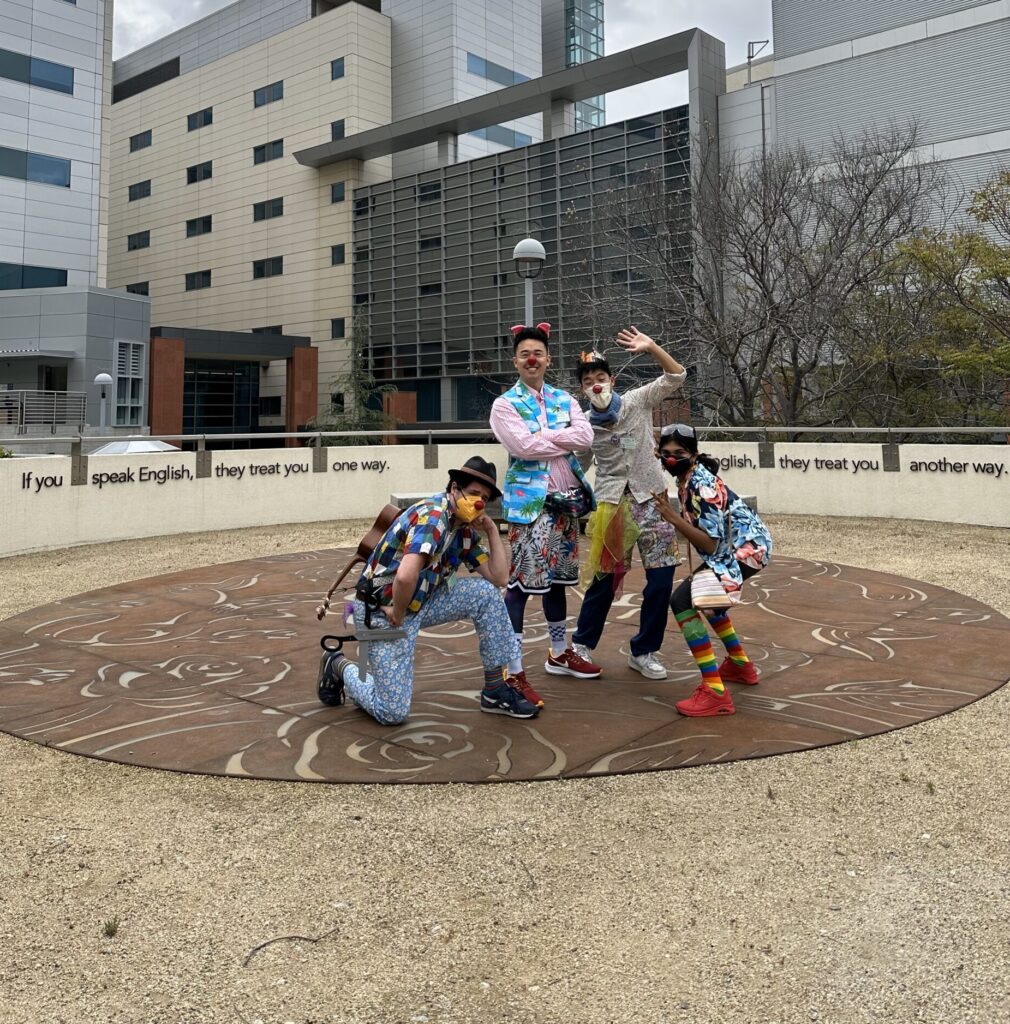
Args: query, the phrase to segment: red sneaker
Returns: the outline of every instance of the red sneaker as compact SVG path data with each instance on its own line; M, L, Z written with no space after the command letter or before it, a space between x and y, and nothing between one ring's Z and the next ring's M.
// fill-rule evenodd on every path
M516 674L509 676L506 680L506 684L519 691L526 700L533 705L541 708L545 706L545 702L542 698L529 683L523 670Z
M723 682L731 682L752 685L757 685L760 681L756 667L751 661L741 665L735 662L728 656L721 665L719 671L720 677Z
M726 715L735 714L735 708L728 690L719 695L703 682L697 688L691 697L677 703L676 707L679 713L691 717L700 717Z
M562 655L556 657L550 652L544 668L549 674L566 675L584 679L594 679L599 677L603 671L601 667L581 657L569 646Z

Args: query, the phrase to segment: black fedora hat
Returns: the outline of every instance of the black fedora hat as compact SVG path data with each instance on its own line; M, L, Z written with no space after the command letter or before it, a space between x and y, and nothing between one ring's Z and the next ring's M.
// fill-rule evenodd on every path
M452 469L448 471L449 479L461 487L472 481L477 481L489 486L492 490L491 499L495 500L501 497L501 492L497 485L497 471L495 465L479 456L471 456L460 469Z

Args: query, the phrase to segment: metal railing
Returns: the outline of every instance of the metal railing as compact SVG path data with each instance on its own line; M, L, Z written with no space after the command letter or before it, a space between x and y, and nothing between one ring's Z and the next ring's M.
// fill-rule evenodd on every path
M57 427L70 427L82 432L85 428L87 396L83 393L55 391L27 390L0 390L0 427L13 427L18 436L25 435L30 427L48 427L54 435ZM47 441L54 440L46 436Z
M70 435L19 439L19 443L89 445L98 446L111 440L128 441L158 441L192 443L199 451L217 442L295 439L303 441L308 447L321 447L325 438L404 438L421 439L428 444L435 444L440 439L494 437L489 428L402 429L342 431L261 432L225 434L127 434L118 432L108 436ZM1010 443L1010 426L914 427L821 427L774 425L740 427L696 424L696 430L714 440L716 435L741 435L742 440L765 441L786 434L802 434L875 435L885 438L887 443L898 443L895 439L908 435L934 435L941 436L974 435L993 438L994 443ZM0 408L4 396L16 393L0 391Z

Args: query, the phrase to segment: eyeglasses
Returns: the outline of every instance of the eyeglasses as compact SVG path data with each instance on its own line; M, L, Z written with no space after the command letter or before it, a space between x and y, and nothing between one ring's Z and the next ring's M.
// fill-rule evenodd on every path
M684 437L695 438L696 435L693 427L685 424L672 424L661 429L660 436L662 438L671 437L677 435Z

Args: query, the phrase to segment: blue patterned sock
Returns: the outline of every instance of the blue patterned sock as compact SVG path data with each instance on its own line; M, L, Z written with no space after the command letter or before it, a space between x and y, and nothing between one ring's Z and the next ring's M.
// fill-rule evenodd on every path
M550 640L551 652L556 658L566 651L566 620L562 620L557 622L547 622Z
M519 632L514 634L518 645L518 656L508 662L508 669L509 675L516 675L523 671L522 658L523 633Z

